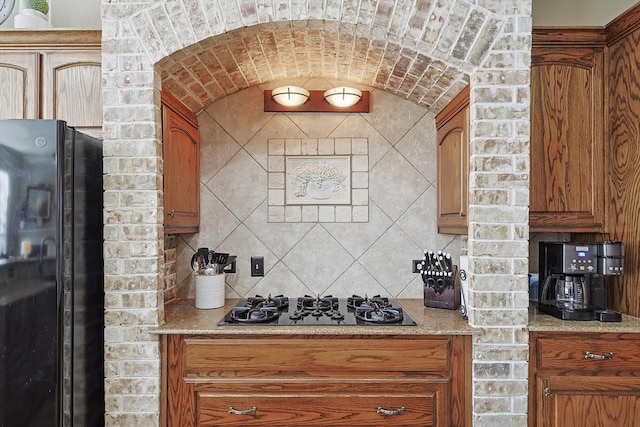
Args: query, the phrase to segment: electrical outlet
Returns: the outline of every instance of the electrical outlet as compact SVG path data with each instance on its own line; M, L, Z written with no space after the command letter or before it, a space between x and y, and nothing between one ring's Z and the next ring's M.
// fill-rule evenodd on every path
M412 260L412 273L421 273L422 269L421 266L422 260Z
M229 264L224 267L223 271L226 273L235 273L236 271L236 259Z
M260 277L264 276L264 257L252 256L251 259L251 276L256 277Z

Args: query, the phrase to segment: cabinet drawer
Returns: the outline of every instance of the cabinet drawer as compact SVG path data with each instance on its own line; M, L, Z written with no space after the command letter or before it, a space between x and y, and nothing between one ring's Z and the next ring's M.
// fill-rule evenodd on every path
M640 375L640 340L637 335L613 334L608 334L606 338L577 338L573 337L547 338L537 338L537 364L539 372L544 370L555 371L571 371L582 372L594 375L602 374L609 375L613 372L626 371L624 372L637 371Z
M318 388L308 383L297 386L292 384L279 392L265 392L264 386L257 386L262 390L251 394L224 392L196 387L195 405L196 409L196 425L201 426L300 425L323 426L367 426L388 424L407 426L441 426L450 425L446 403L448 383L447 382L416 385L410 388L389 391L388 385L367 383L363 382L361 387L353 383L320 384ZM274 387L280 389L282 385Z
M335 339L321 338L293 339L225 339L189 338L185 339L185 375L187 381L214 377L218 379L247 377L256 378L268 376L272 378L297 376L314 377L360 377L364 374L374 372L376 377L420 376L427 373L431 376L446 377L450 376L450 341L447 337L430 339L391 339L369 338Z

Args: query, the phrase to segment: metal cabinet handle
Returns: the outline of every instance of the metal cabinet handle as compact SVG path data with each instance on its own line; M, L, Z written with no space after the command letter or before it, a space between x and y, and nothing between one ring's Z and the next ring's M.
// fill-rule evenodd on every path
M615 353L611 352L607 353L609 354L597 354L586 351L584 357L586 359L591 359L608 360L612 360Z
M550 388L546 387L545 386L543 393L544 391L544 396L547 397L551 397L553 394Z
M228 412L229 414L240 415L255 415L257 411L257 407L253 407L247 410L237 410L232 407L229 407Z
M172 210L168 215L169 217L174 218L176 214L175 211L176 210Z
M377 412L378 414L391 415L400 415L404 414L405 410L404 406L401 407L395 410L388 410L381 407L377 407Z

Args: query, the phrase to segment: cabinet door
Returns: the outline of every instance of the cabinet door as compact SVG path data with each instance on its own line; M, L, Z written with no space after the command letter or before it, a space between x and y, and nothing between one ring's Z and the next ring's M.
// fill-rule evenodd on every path
M529 427L614 426L619 427L636 426L640 416L640 378L638 364L640 357L640 335L633 333L590 333L530 332L530 357L529 376L530 380Z
M34 52L1 52L0 57L0 99L0 119L31 119L38 118L39 112L38 106L39 70L39 54Z
M97 50L82 50L80 51L67 51L45 52L43 56L42 99L42 118L64 120L70 125L81 129L88 128L102 128L102 101L101 52Z
M640 419L640 377L601 377L551 376L537 378L537 391L538 410L537 426L544 427L635 427Z
M168 106L163 104L163 141L164 163L164 217L166 233L192 233L198 231L199 223L199 133L197 127Z
M540 48L532 52L531 83L531 170L530 193L530 231L595 232L603 232L605 225L605 162L603 76L603 51L595 49L570 49L564 48Z
M463 94L466 104L443 123L437 125L438 159L438 233L467 234L468 178L468 143L469 139L468 130L469 125L468 90Z

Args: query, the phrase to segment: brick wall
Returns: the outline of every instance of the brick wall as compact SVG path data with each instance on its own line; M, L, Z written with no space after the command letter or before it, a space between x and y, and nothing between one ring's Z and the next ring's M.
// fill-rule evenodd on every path
M200 0L116 2L102 0L103 34L105 213L105 354L107 426L152 426L160 423L160 341L147 330L162 321L165 283L171 283L171 250L166 255L163 222L159 90L164 79L194 111L238 90L277 78L349 76L347 80L388 91L436 111L469 79L472 86L469 234L470 276L470 322L486 332L475 339L473 359L474 426L526 425L527 373L527 295L529 72L532 0L463 0L406 2L345 0L340 2L261 0ZM268 55L292 46L294 57ZM280 33L281 27L292 36L284 46ZM316 46L337 54L324 55Z

